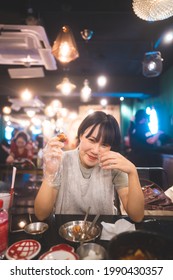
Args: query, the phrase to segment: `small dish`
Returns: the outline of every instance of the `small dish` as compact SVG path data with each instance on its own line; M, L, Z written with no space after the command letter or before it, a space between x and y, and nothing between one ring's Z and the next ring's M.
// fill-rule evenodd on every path
M55 246L54 246L50 248L50 250L45 253L44 254L40 256L39 260L77 260L79 259L78 255L74 252L74 248L72 246L65 244L60 244Z
M24 229L25 232L32 235L39 235L44 233L48 228L48 224L41 222L33 222L35 223L30 223L25 226Z
M101 232L101 230L99 226L95 224L92 228L88 235L84 238L83 239L83 234L87 232L87 231L90 227L92 223L93 222L87 221L84 224L84 221L78 220L79 221L74 221L68 222L64 224L59 228L59 235L68 241L75 242L88 242L94 240L100 236Z
M76 252L79 256L79 259L82 260L102 260L107 259L107 254L106 249L102 246L98 244L94 243L84 243L77 248Z
M23 259L28 260L32 259L39 253L41 248L41 244L37 241L32 239L28 239L26 240L22 240L17 242L13 244L7 249L6 254L6 258L10 260L21 260Z

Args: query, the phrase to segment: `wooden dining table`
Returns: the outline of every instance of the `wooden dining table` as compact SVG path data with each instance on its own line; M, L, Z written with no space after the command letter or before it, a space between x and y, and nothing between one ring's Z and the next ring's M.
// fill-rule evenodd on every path
M18 241L23 240L30 239L34 239L38 241L41 245L41 249L38 255L33 259L38 259L41 255L49 250L52 246L60 244L67 244L72 246L76 250L80 244L66 240L59 235L59 229L62 224L72 221L77 220L83 220L85 215L64 215L60 214L56 215L52 215L44 221L50 226L47 231L40 235L31 235L25 232L19 226L20 222L24 221L25 223L36 222L38 221L34 214L24 213L16 213L14 212L10 214L9 225L9 233L8 244L9 246ZM156 232L164 237L169 238L171 243L173 243L173 216L145 216L143 220L138 223L134 223L135 225L136 230L143 230L149 232ZM114 223L120 219L124 219L132 223L133 223L130 219L126 216L101 215L96 223L102 228L101 222ZM103 240L99 237L92 241L103 246L107 251L109 244L110 240ZM88 218L89 222L93 220L94 216L90 215Z

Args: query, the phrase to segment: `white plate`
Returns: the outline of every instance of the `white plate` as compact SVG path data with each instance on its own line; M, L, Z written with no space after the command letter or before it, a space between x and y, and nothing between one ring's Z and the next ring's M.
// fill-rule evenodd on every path
M32 259L39 253L41 248L41 244L35 240L31 239L26 239L28 240L22 240L17 242L13 244L7 249L6 254L6 258L10 260L17 260L24 259L29 260L27 259Z
M79 257L78 256L75 252L74 254L74 248L72 246L65 244L61 244L54 246L50 248L50 250L45 253L41 256L40 256L39 260L78 260Z

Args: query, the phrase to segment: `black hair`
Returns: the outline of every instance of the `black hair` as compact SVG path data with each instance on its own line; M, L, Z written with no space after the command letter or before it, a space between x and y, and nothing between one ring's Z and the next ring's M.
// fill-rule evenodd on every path
M15 143L17 139L21 137L22 138L23 138L25 142L28 142L29 138L28 140L28 136L24 131L21 131L17 132L14 138Z
M98 125L100 126L99 129L96 139L99 143L100 138L103 144L111 146L111 150L114 151L118 151L120 147L121 139L121 137L119 125L117 121L112 115L105 113L101 111L97 111L93 113L88 115L82 122L79 127L78 130L77 136L79 141L80 141L80 136L83 135L87 128L93 126L92 128L86 136L86 138L90 137L93 132Z
M143 109L141 109L137 111L135 115L135 121L137 125L142 119L149 119L149 117L145 110Z

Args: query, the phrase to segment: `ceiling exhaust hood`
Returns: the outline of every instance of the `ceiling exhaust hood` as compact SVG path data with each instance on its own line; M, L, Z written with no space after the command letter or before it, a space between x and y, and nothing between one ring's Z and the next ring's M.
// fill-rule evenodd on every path
M51 47L48 40L45 30L42 26L15 25L8 25L0 24L0 64L15 65L23 65L29 67L33 65L37 66L42 65L44 66L46 70L56 70L57 68L56 61L54 57L51 52Z

